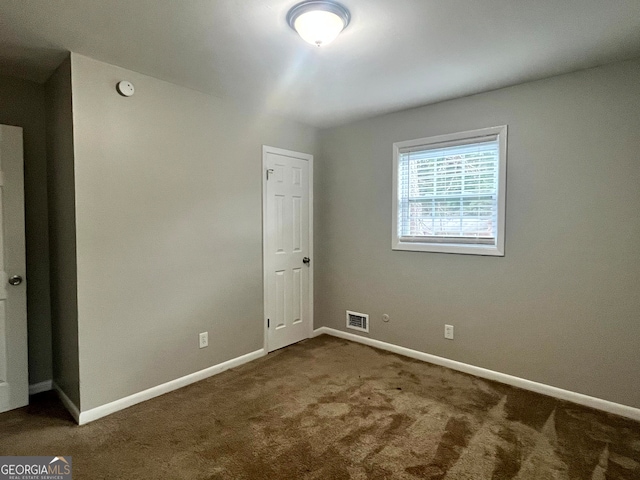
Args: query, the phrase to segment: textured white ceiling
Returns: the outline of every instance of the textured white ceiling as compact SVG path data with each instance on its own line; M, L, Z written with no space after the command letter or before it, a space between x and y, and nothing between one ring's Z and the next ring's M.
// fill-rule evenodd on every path
M0 4L0 73L44 82L69 50L113 64L317 126L328 126L367 116L448 99L624 59L640 57L640 0L342 0L352 13L352 23L333 44L319 49L303 42L286 24L286 13L298 0L4 0Z

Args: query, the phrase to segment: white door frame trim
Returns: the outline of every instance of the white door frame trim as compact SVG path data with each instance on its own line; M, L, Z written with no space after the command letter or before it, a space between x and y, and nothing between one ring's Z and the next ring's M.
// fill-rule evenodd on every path
M314 330L314 269L313 228L314 224L313 209L314 198L313 195L313 155L279 148L263 145L262 150L262 223L263 241L263 320L263 345L265 352L269 352L268 339L267 314L268 304L266 257L267 231L266 227L267 215L267 153L275 154L308 161L309 169L308 179L309 183L309 256L311 259L309 266L309 320L307 338L312 338Z

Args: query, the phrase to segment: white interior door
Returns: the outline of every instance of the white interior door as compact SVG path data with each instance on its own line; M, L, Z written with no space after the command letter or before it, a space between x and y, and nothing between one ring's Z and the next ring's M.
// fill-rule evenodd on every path
M265 296L265 320L267 331L265 338L267 351L272 351L310 337L313 324L312 312L313 284L312 241L312 172L313 156L265 146L263 150L264 184L263 212Z
M28 367L27 334L25 267L24 187L23 172L22 128L0 125L0 222L2 226L0 232L0 412L20 407L28 404Z

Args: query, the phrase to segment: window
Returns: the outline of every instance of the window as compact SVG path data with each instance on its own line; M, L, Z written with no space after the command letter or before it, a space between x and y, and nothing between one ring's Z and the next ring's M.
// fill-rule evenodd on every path
M502 126L453 134L394 143L394 214L392 249L404 250L504 256L505 196L506 172L506 144L507 126Z

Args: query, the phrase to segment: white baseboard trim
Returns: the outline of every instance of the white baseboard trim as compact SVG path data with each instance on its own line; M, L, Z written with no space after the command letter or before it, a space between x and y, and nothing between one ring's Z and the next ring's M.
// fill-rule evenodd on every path
M325 334L356 342L419 360L438 365L480 377L571 402L621 416L635 420L640 422L640 409L571 391L532 381L522 378L433 355L358 335L326 327L321 327L313 331L313 337Z
M80 412L79 417L77 420L79 425L83 425L134 405L164 394L202 380L225 371L229 369L237 367L262 357L267 353L265 349L261 349L207 368L157 386L148 389L101 406Z
M30 384L29 387L29 395L33 395L44 392L49 391L53 389L52 382L53 384L52 380L47 380L34 384Z
M52 384L53 390L55 390L59 397L65 407L73 417L77 423L79 423L80 417L80 412L77 406L73 403L60 386L58 386L53 380Z

